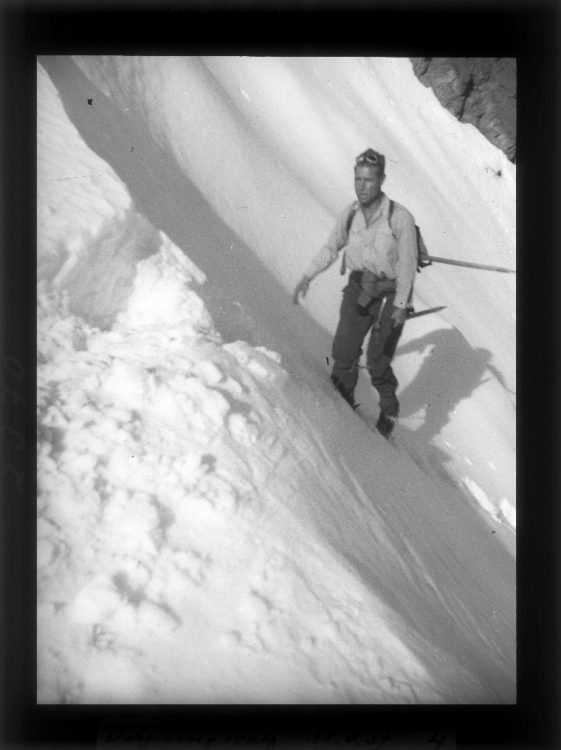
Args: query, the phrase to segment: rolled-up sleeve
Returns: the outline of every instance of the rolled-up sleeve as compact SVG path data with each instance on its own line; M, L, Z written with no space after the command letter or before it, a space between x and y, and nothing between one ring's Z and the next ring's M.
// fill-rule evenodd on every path
M334 227L323 246L309 264L304 275L311 279L333 264L337 258L339 251L346 245L348 237L347 236L346 225L350 212L355 204L350 204L338 218Z
M408 211L400 211L399 216L395 216L395 233L397 248L396 279L396 293L393 305L402 309L406 307L415 278L417 266L417 242L416 229L413 217Z

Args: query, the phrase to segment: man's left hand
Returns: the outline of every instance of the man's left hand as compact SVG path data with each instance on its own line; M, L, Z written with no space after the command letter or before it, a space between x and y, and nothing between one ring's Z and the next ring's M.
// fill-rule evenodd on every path
M407 310L404 308L400 308L394 307L392 312L391 317L393 321L393 326L394 328L404 325L407 315Z

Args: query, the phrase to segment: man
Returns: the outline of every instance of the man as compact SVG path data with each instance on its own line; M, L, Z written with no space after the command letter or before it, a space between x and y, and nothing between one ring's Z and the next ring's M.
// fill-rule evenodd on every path
M358 201L351 204L340 216L326 243L312 261L294 291L293 302L298 303L299 295L305 296L311 280L335 261L339 252L343 250L342 274L346 266L350 271L348 283L344 289L339 321L332 348L334 362L331 377L337 389L353 408L363 342L371 330L367 351L367 365L371 380L379 395L380 415L376 427L387 438L390 434L400 411L396 393L398 382L390 365L405 322L417 266L417 246L415 222L410 212L400 204L389 200L381 188L385 179L385 156L368 148L355 159L355 190Z

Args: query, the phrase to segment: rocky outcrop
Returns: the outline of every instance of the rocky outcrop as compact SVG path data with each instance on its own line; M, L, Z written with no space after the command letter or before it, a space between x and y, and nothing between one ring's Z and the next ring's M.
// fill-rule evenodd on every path
M503 151L512 162L516 162L516 58L434 58L424 57L411 59L415 73L424 86L431 87L440 102L462 122L473 124L491 142Z

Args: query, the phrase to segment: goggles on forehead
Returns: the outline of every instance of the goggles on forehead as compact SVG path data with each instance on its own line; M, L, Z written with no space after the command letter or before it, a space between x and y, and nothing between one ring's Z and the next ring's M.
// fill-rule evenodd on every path
M370 164L380 166L383 168L385 165L385 160L384 156L372 150L369 150L362 153L356 157L355 165L364 164Z

